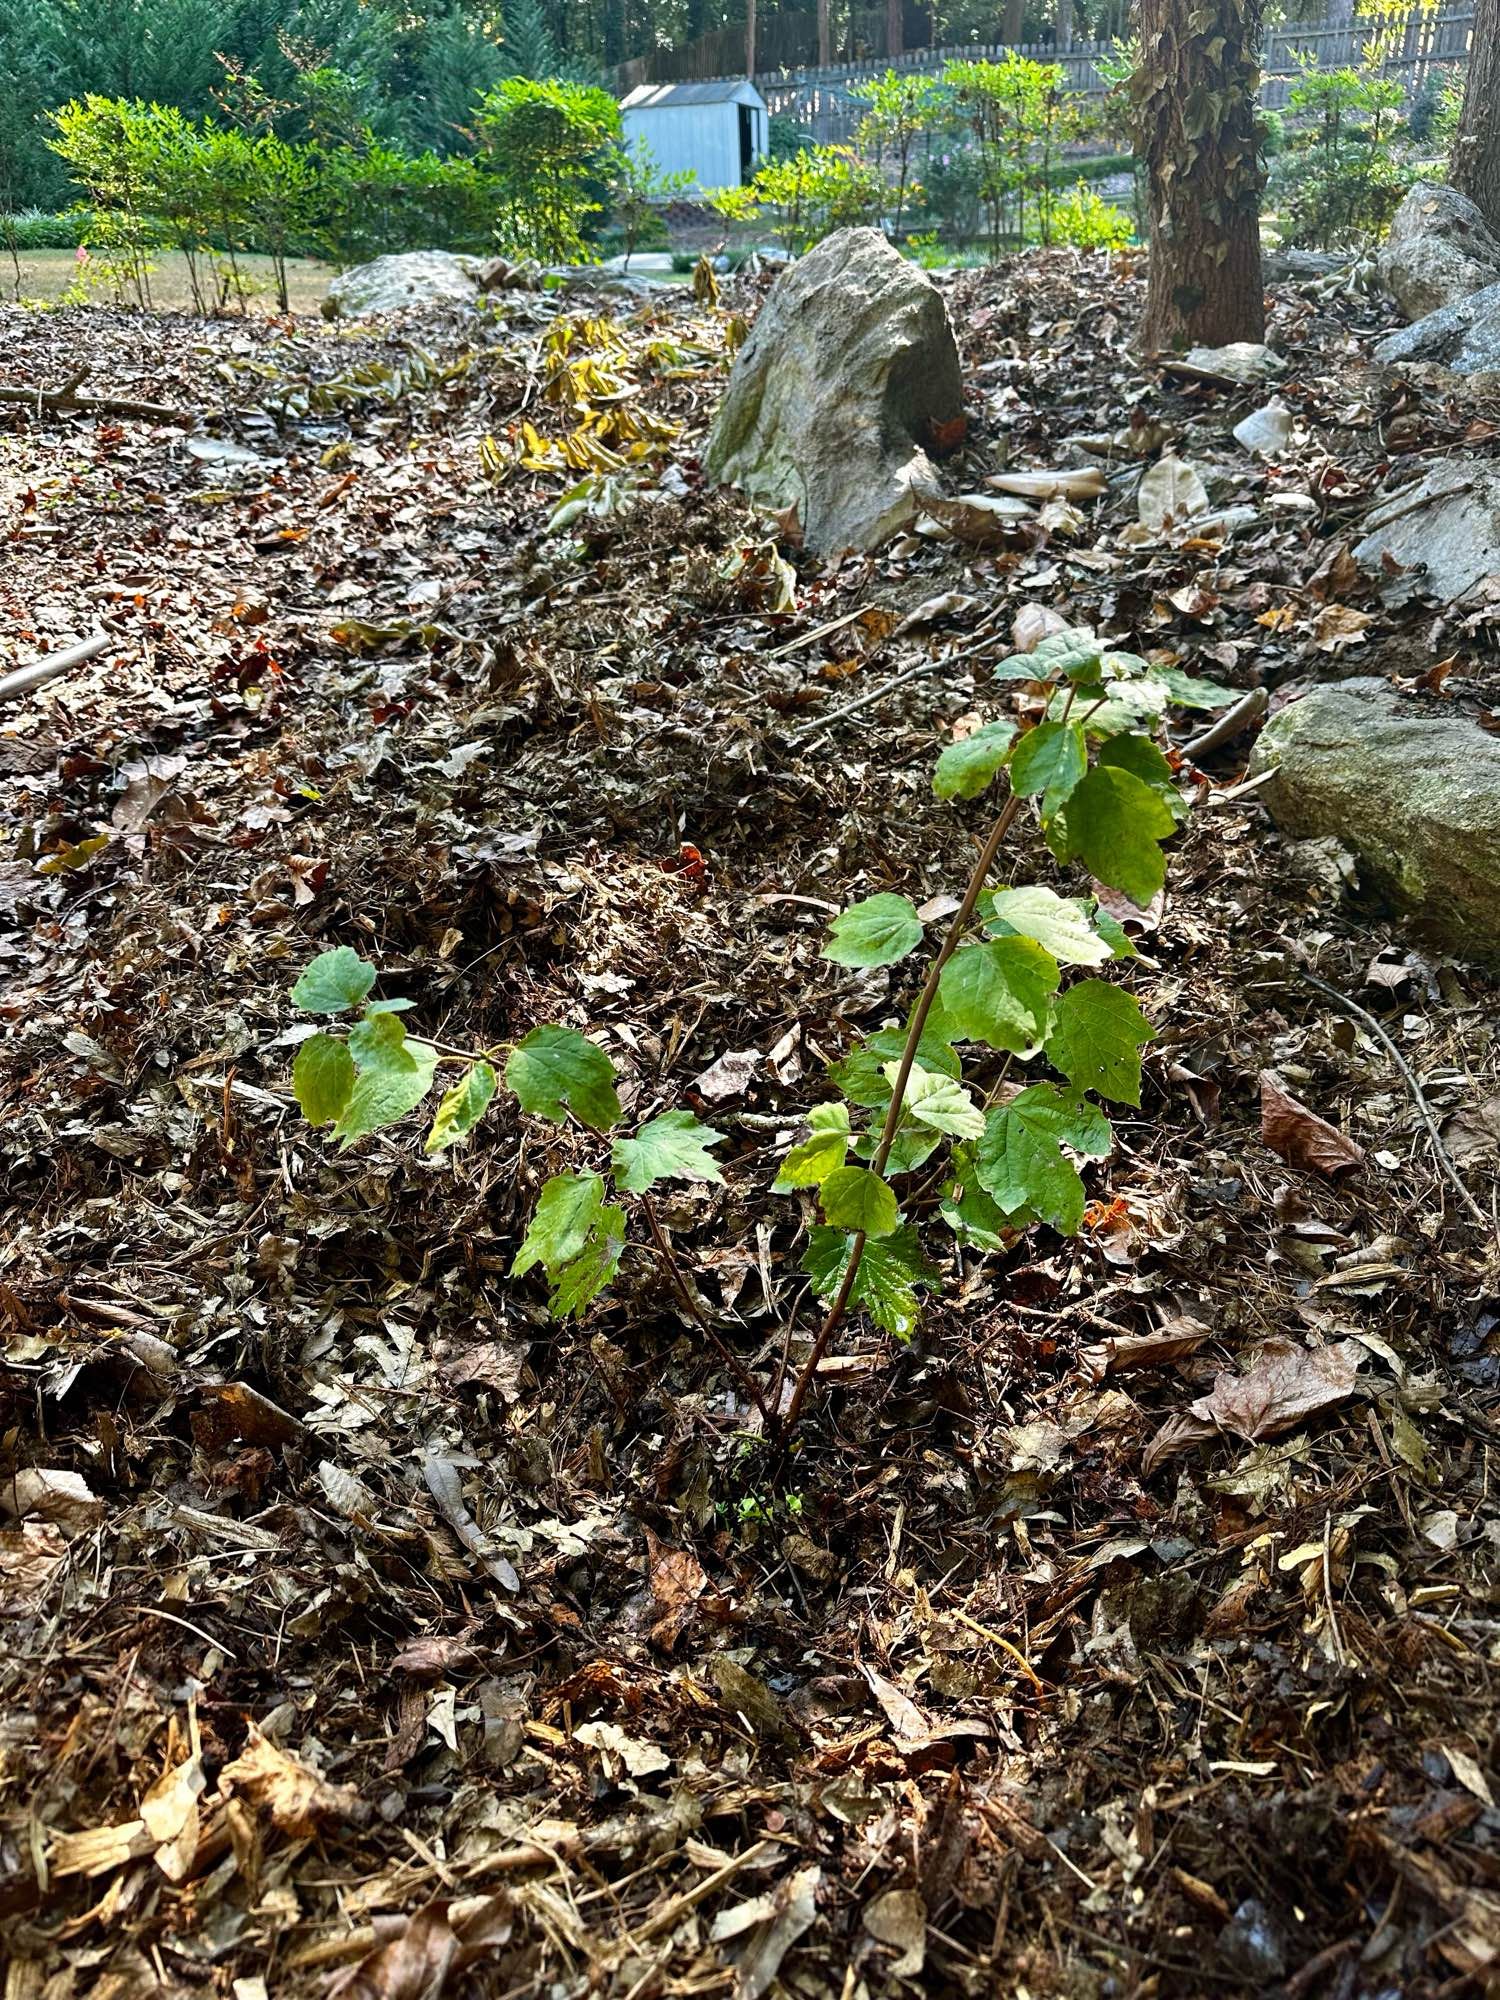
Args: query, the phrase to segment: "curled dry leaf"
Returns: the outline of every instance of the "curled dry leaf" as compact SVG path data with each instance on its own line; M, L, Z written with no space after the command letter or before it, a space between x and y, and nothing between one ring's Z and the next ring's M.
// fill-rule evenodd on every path
M921 1894L914 1889L897 1888L876 1897L862 1911L862 1927L878 1942L893 1948L900 1954L890 1968L891 1976L898 1979L915 1978L921 1973L925 1957L927 1909Z
M16 1474L3 1494L6 1511L30 1519L51 1522L70 1538L91 1528L105 1513L104 1503L95 1496L81 1475L66 1469L26 1468Z
M1065 471L1036 471L990 475L984 483L1002 494L1037 500L1063 499L1072 501L1101 497L1107 489L1107 481L1101 469L1090 467Z
M66 1559L68 1551L67 1537L56 1525L33 1518L25 1521L17 1531L0 1531L0 1618L36 1612L55 1573Z
M437 2000L450 1975L509 1941L513 1929L514 1903L504 1891L490 1895L432 1902L408 1918L376 1917L376 1947L355 1965L334 1977L327 1989L328 2000Z
M933 495L924 497L922 504L925 513L957 540L973 546L995 546L1011 539L1019 525L1033 518L1035 510L1024 501L1007 496L970 493L946 498Z
M759 2000L775 1980L787 1951L812 1926L816 1913L816 1892L821 1880L821 1870L815 1865L797 1870L773 1890L721 1914L714 1922L711 1934L717 1942L748 1934L746 1944L740 1949L734 1991L736 2000Z
M1152 533L1160 535L1183 527L1195 518L1207 514L1209 498L1201 477L1191 465L1171 454L1166 454L1144 474L1137 491L1137 509L1140 523Z
M326 1817L362 1821L369 1812L355 1787L331 1783L309 1765L279 1748L250 1723L245 1746L239 1757L225 1766L220 1775L221 1789L239 1792L250 1804L266 1809L277 1829L295 1836L309 1836Z
M1291 1165L1318 1171L1331 1177L1361 1169L1366 1155L1358 1145L1287 1092L1275 1072L1267 1070L1260 1073L1262 1142Z
M697 1603L707 1586L707 1576L701 1564L691 1552L668 1547L647 1528L649 1574L653 1619L649 1636L652 1643L668 1653L694 1616Z

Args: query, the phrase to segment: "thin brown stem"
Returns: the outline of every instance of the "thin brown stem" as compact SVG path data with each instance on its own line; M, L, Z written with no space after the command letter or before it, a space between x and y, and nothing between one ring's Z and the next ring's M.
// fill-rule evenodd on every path
M936 997L943 970L955 952L970 921L1000 849L1023 801L1019 795L1011 794L1000 811L973 870L964 898L930 967L911 1019L878 1146L871 1162L871 1171L883 1175L900 1122L906 1091L923 1032ZM783 1443L796 1427L818 1366L846 1312L865 1249L867 1237L862 1230L854 1235L844 1278L799 1373L785 1416L778 1419L778 1436Z
M705 1313L688 1283L649 1197L642 1193L640 1200L660 1263L690 1316L729 1367L759 1413L763 1422L768 1421L768 1407L762 1388L741 1361L727 1345Z

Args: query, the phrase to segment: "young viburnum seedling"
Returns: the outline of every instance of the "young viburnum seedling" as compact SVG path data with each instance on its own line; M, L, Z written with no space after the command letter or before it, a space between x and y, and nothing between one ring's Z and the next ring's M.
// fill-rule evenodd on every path
M941 752L932 783L939 799L975 800L1004 777L1006 792L958 909L933 955L903 1030L879 1030L829 1068L838 1099L813 1107L808 1136L785 1155L775 1190L812 1190L823 1219L812 1227L803 1265L827 1310L780 1419L783 1437L795 1425L823 1354L846 1312L860 1306L885 1331L908 1338L937 1274L903 1205L931 1183L933 1157L944 1150L936 1215L963 1247L996 1250L1039 1221L1067 1234L1080 1228L1087 1200L1078 1162L1106 1157L1113 1144L1108 1119L1096 1099L1139 1105L1142 1048L1153 1032L1132 993L1099 974L1107 962L1136 955L1119 923L1089 895L1066 896L1040 884L991 889L987 881L1016 816L1029 809L1059 863L1081 862L1093 878L1145 907L1165 881L1163 848L1187 810L1165 756L1145 732L1172 700L1216 705L1230 693L1108 648L1088 629L1068 628L998 665L996 677L1051 688L1042 718L1027 729L998 719ZM832 922L824 955L835 964L862 970L899 966L924 943L924 923L909 899L886 891L851 905ZM1024 1071L1045 1062L1056 1075L1027 1082Z
M409 1035L401 1017L410 1001L371 999L378 968L343 945L316 957L292 986L292 1002L306 1013L343 1019L300 1043L293 1067L293 1093L310 1124L329 1127L342 1149L404 1117L426 1098L441 1066L457 1064L461 1072L437 1105L424 1150L433 1155L470 1135L504 1086L522 1113L562 1126L572 1119L595 1134L612 1134L623 1119L614 1067L605 1051L586 1036L561 1026L538 1025L513 1044L466 1057ZM545 1183L511 1271L518 1277L539 1266L550 1285L552 1311L578 1317L618 1271L626 1240L626 1210L608 1200L603 1172L560 1172ZM718 1183L724 1178L711 1153L724 1136L686 1111L666 1111L642 1124L631 1136L614 1136L609 1167L617 1194L637 1198L670 1279L696 1317L699 1310L650 1207L649 1193L661 1180Z

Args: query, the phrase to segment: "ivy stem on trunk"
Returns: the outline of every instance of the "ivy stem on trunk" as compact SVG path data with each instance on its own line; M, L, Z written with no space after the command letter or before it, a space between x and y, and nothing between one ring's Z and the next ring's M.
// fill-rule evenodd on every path
M908 1026L907 1034L878 1146L870 1164L877 1176L884 1173L902 1115L906 1090L925 1026L936 998L942 973L960 943L997 856L1022 803L1021 795L1011 794L998 815L973 870L961 904L932 963ZM784 1444L796 1427L819 1364L833 1336L845 1316L866 1245L865 1231L855 1233L843 1279L798 1375L785 1415L777 1419L777 1440Z

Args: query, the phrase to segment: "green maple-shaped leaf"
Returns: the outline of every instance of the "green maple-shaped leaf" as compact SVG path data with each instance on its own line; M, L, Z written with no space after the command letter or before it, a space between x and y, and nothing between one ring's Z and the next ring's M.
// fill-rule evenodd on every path
M358 1075L334 1127L334 1136L345 1145L397 1121L421 1102L430 1088L436 1068L437 1052L425 1043L406 1039L403 1030L401 1042L374 1052L366 1041L364 1048L368 1061L358 1064ZM401 1024L392 1016L376 1017L399 1028ZM351 1032L350 1047L353 1052L354 1036Z
M883 892L851 906L834 919L822 956L844 966L859 968L879 967L895 963L909 955L922 941L922 925L914 906L907 897Z
M1152 669L1152 675L1165 686L1173 703L1178 706L1212 711L1228 706L1240 698L1239 693L1210 679L1199 677L1177 667L1160 667Z
M1104 676L1104 650L1098 637L1088 628L1076 627L1049 634L1040 640L1029 656L1034 678L1041 680L1066 680L1076 685L1091 685L1099 682Z
M1075 722L1045 720L1019 738L1011 757L1009 767L1012 790L1023 796L1045 794L1043 811L1048 818L1064 803L1084 776L1087 766L1087 751L1083 729Z
M864 1043L856 1045L846 1056L828 1067L829 1079L848 1101L862 1108L875 1109L888 1105L891 1089L883 1065L903 1054L907 1031L900 1029L881 1029L872 1034ZM928 1069L956 1077L960 1074L960 1061L948 1041L936 1031L930 1014L919 1042L916 1059Z
M890 1235L898 1226L900 1213L894 1192L880 1175L865 1167L843 1166L830 1173L821 1184L818 1196L828 1224L842 1229L862 1232L871 1238Z
M851 1307L863 1307L878 1327L902 1340L909 1339L920 1313L918 1290L936 1282L937 1274L923 1255L916 1230L908 1225L880 1239L867 1240L850 1295ZM855 1238L836 1228L814 1227L801 1266L811 1277L815 1293L826 1300L835 1296L842 1285Z
M1102 767L1124 769L1149 786L1162 800L1179 824L1186 819L1189 810L1187 802L1177 788L1172 768L1158 746L1149 737L1132 733L1115 736L1102 746L1097 760Z
M1133 996L1122 988L1099 980L1085 980L1073 986L1057 1001L1046 1047L1047 1058L1079 1091L1092 1090L1109 1099L1136 1106L1140 1104L1141 1066L1139 1048L1153 1038L1153 1030Z
M1023 1091L1006 1105L990 1113L975 1156L979 1182L1007 1219L1030 1211L1064 1234L1076 1233L1085 1211L1085 1193L1080 1175L1061 1150L1062 1142L1091 1155L1109 1151L1109 1126L1097 1108L1065 1095L1052 1085L1042 1084Z
M1056 960L1044 947L1027 937L1014 935L960 948L943 968L938 992L946 1019L959 1038L1020 1055L1043 1040L1050 998L1058 988L1060 976Z
M847 1106L839 1101L814 1106L809 1114L810 1137L786 1153L773 1185L773 1192L788 1192L802 1187L817 1186L845 1162L850 1138L850 1122Z
M962 1084L947 1076L926 1070L914 1063L907 1080L903 1098L903 1113L937 1132L960 1138L977 1138L984 1129L984 1117ZM884 1065L893 1091L900 1069L899 1059Z
M1146 907L1165 882L1165 860L1159 843L1176 831L1176 817L1155 789L1127 770L1099 764L1085 776L1048 832L1062 860L1082 859L1096 880L1121 890L1139 906Z
M413 1060L408 1050L407 1029L397 1014L389 1010L371 1011L350 1029L347 1049L359 1070L388 1070L398 1074L408 1071Z
M984 791L1004 765L1016 732L1015 725L1007 721L996 721L986 725L972 735L947 746L940 755L933 775L933 791L939 799L973 799Z
M701 1122L688 1110L665 1112L641 1127L634 1137L615 1140L612 1159L615 1182L621 1191L641 1193L662 1179L722 1183L723 1174L706 1149L723 1141L724 1134Z
M1036 1218L1026 1208L1006 1214L987 1193L980 1180L976 1157L971 1146L956 1147L952 1156L953 1178L946 1188L938 1212L961 1245L987 1253L1004 1248L1018 1228Z
M1097 931L1084 902L1077 899L1066 899L1040 884L993 892L983 904L987 928L998 935L1017 933L1038 943L1060 963L1090 965L1104 962L1112 956L1112 944Z
M345 1042L336 1036L320 1033L301 1043L293 1064L293 1091L298 1104L309 1123L317 1127L337 1120L347 1102L356 1080L355 1065Z
M292 1003L303 1011L315 1013L340 1013L360 1005L374 985L377 969L350 947L342 946L319 955L302 972L291 991Z
M593 1173L562 1173L551 1178L543 1188L529 1228L512 1265L512 1276L521 1276L540 1263L552 1285L551 1308L556 1316L578 1315L615 1275L624 1241L624 1215L622 1209L605 1203L603 1178Z
M607 1131L621 1116L613 1066L605 1052L581 1034L558 1026L544 1025L533 1028L509 1053L504 1078L525 1111L563 1124L569 1108L584 1124L598 1131Z
M441 1151L456 1140L468 1134L477 1124L492 1100L497 1086L497 1075L490 1063L481 1060L471 1065L440 1101L425 1147L428 1154Z

